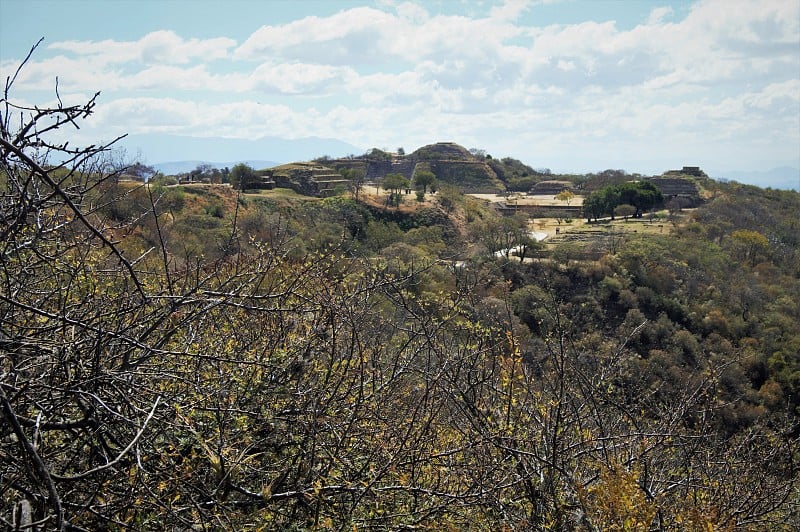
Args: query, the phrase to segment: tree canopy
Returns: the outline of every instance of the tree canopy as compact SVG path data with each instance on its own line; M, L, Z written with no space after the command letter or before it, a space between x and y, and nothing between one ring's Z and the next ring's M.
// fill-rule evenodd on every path
M231 168L229 175L230 182L233 188L243 190L251 187L254 183L256 179L256 174L254 169L245 163L238 163Z
M410 182L406 177L401 174L397 173L389 173L383 178L382 183L382 187L386 190L394 192L398 192L402 190L406 189L410 186Z
M436 181L436 176L432 172L423 170L414 173L413 181L416 188L421 189L423 193L427 193L427 189L433 185Z
M625 204L635 207L633 217L640 217L646 212L663 202L663 195L657 187L648 181L632 181L619 184L608 185L599 190L590 193L584 200L583 207L584 215L590 220L606 215L614 217L616 207Z

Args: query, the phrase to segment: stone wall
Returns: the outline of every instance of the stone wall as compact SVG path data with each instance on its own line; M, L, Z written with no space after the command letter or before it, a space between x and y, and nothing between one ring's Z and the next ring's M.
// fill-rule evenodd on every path
M699 190L695 182L689 179L674 177L652 177L649 181L658 188L662 193L664 197L664 204L668 203L671 199L678 198L684 198L689 206L698 206L702 201Z
M550 195L555 196L565 190L573 190L573 184L568 181L546 180L535 184L529 192L530 195Z

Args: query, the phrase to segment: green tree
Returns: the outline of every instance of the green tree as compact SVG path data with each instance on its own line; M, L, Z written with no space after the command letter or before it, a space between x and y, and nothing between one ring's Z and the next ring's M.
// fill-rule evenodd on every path
M638 217L663 201L663 197L660 191L649 181L639 181L608 185L601 189L590 194L584 201L584 214L589 220L604 215L609 215L614 219L616 207L623 204L632 205L635 209L633 216Z
M596 221L600 217L604 215L606 211L605 206L605 202L603 196L600 192L593 192L585 198L582 206L584 215L590 223L593 219Z
M628 204L620 204L614 208L614 212L615 216L620 216L627 220L628 216L633 216L637 212L637 208L632 205Z
M414 174L414 178L413 178L415 187L422 190L423 194L427 193L428 186L433 186L436 180L436 175L429 171L419 171Z
M408 188L410 184L408 179L400 173L389 173L383 178L382 187L386 190L392 192L399 193L403 190Z
M365 179L365 172L358 168L351 168L345 167L338 170L343 179L345 179L349 181L347 186L354 199L358 201Z
M611 216L612 220L614 217L614 208L621 203L620 191L618 186L607 186L600 191L600 195L602 202L602 206L603 214Z
M633 205L636 209L633 217L641 217L643 213L651 209L655 206L663 202L663 195L655 185L649 181L637 181L635 182L629 182L616 186L619 195L618 204L628 204Z
M189 172L189 177L192 182L210 182L211 177L213 168L210 164L202 163L197 165L194 169Z
M389 192L389 196L387 198L387 204L392 205L400 205L402 191L409 188L410 184L409 180L401 174L397 173L390 173L385 176L382 181L382 187Z
M129 175L140 181L151 181L158 173L153 167L140 162L135 162L123 170L124 173Z
M256 174L254 169L245 163L240 163L235 165L234 165L229 174L229 179L232 186L238 190L244 190L251 187L254 183L256 178Z

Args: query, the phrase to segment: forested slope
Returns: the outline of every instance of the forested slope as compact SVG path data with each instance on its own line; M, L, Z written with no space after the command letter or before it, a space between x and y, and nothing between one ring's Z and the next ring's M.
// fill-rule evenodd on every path
M487 227L507 227L493 211L449 189L439 193L438 204L411 210L371 207L346 197L313 200L266 194L248 198L225 187L162 187L118 183L99 146L71 153L67 146L50 146L68 160L54 167L35 156L49 142L37 120L80 120L94 105L18 115L5 97L2 121L0 368L0 494L4 527L35 520L46 529L399 529L548 530L791 529L798 527L798 405L800 401L800 267L798 263L798 194L719 184L708 203L677 222L673 233L632 235L598 261L570 260L559 254L526 261L479 252Z

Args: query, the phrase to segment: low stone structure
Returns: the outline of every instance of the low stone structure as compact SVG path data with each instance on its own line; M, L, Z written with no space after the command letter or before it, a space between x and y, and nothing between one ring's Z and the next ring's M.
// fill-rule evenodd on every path
M531 218L554 218L558 217L569 218L579 218L582 214L582 207L580 204L576 205L542 205L526 203L521 204L505 202L499 202L494 204L496 210L500 213L506 216L511 216L518 213L524 214Z
M696 177L708 177L699 167L695 166L684 166L680 172L686 175L690 175Z
M654 177L650 178L650 182L660 190L664 197L664 204L668 203L673 199L681 199L689 207L699 205L702 201L699 190L696 183L691 179L675 177L671 176Z
M416 164L414 160L397 157L391 160L383 161L369 161L366 167L366 173L365 177L367 181L373 181L378 180L390 173L396 173L401 175L410 180L412 179Z
M349 185L350 181L342 178L341 174L325 166L306 163L293 163L260 172L260 177L265 184L270 183L270 187L289 188L301 194L312 196L320 196L324 197L334 195L337 187Z
M547 180L536 183L530 191L529 195L545 195L554 196L565 190L573 190L573 183L567 181L551 180Z

